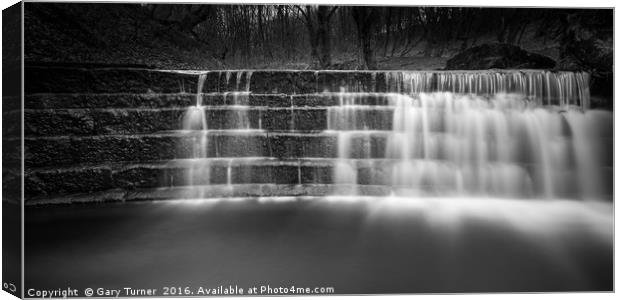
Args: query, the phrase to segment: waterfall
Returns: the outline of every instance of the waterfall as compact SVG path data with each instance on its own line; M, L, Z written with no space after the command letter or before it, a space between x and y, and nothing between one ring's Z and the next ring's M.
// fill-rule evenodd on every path
M233 123L231 127L235 129L250 130L250 122L248 114L248 110L250 107L250 97L249 99L250 91L250 84L252 73L252 71L238 71L236 75L235 90L232 94L232 108L236 108L234 109L235 114L231 116ZM240 89L240 85L245 79L245 83L242 89Z
M322 183L330 187L325 193L350 196L364 196L371 187L378 194L412 197L471 197L560 199L609 199L611 192L606 181L609 177L608 134L612 121L611 112L589 110L589 75L585 73L537 71L391 71L387 72L315 71L304 77L304 72L240 71L212 71L198 75L196 105L187 108L183 117L183 129L190 144L190 158L184 158L186 186L223 185L228 194L240 184L294 185L293 190L282 189L283 193L306 193ZM264 94L252 94L252 81ZM272 188L260 188L259 194Z
M588 73L582 72L569 72L531 71L519 71L415 71L389 72L385 74L385 84L388 91L398 93L411 94L435 92L449 92L463 94L471 94L491 96L500 93L513 93L518 94L540 105L549 105L566 106L570 105L579 106L585 109L589 108L590 102L589 83L590 77Z
M203 97L204 85L208 75L208 72L199 75L198 80L196 94L196 105L188 108L183 118L183 130L186 130L191 138L193 147L191 153L192 160L186 170L185 178L186 183L191 186L205 184L210 182L210 168L200 165L200 159L207 157L208 135L209 132L207 116L204 108Z
M209 72L207 72L199 75L198 80L196 95L196 106L199 107L203 105L203 96L204 84Z
M248 132L252 130L248 113L250 106L249 92L252 71L237 71L234 78L232 72L226 71L225 76L226 87L230 84L231 79L235 79L235 91L222 93L223 102L228 105L220 106L204 102L204 86L210 72L201 73L198 77L196 97L196 105L187 108L183 117L182 128L191 141L191 156L187 162L185 178L185 184L189 186L212 185L211 171L218 158L221 158L219 148L229 149L233 147L214 139L210 141L209 137L216 132L222 132L226 135L230 135L237 131ZM232 185L233 160L229 158L224 175L226 186L230 189ZM217 128L208 128L209 120L214 112L225 112L225 118L221 118L219 124L214 124ZM214 155L209 156L209 146L214 147ZM197 197L205 196L201 191ZM220 73L217 78L219 83Z
M392 119L384 121L380 127L389 129L380 134L385 137L385 153L382 157L362 158L367 161L381 161L380 167L371 170L371 179L386 173L393 194L408 196L456 195L463 196L538 198L562 198L597 199L607 197L601 186L600 173L605 167L597 152L601 143L596 136L596 129L611 127L611 112L589 111L588 73L518 72L501 73L485 72L389 72L385 74L388 108L392 110ZM378 133L361 127L364 123L377 122L368 118L368 110L377 112L387 107L368 107L360 101L371 94L347 93L344 86L338 94L339 100L336 106L328 109L328 130L337 135L338 158L334 166L334 185L341 186L355 185L361 174L356 165L361 157L351 157L359 146L356 140L363 133L372 135ZM336 187L336 194L342 194L343 189ZM598 117L587 117L594 114Z

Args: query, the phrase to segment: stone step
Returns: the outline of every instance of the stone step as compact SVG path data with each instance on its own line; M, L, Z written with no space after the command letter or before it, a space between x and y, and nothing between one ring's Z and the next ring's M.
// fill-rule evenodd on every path
M147 188L206 185L271 184L329 184L338 183L334 173L334 168L343 168L343 163L357 171L355 182L341 183L345 185L401 185L390 181L395 166L403 163L397 160L381 159L363 159L344 162L336 159L311 159L285 160L273 158L240 158L236 159L188 159L146 164L116 164L96 165L65 168L44 168L27 170L24 179L26 198L101 191L113 189L128 190ZM419 183L425 190L445 193L458 187L455 169L463 170L463 181L468 182L467 173L475 174L475 166L461 167L449 162L441 161L416 160L411 162L416 168L410 170L413 176L421 176ZM574 193L579 184L579 178L571 168L563 170L554 170L554 174L560 178L562 183L571 182L575 183L558 187L565 193ZM531 183L536 191L540 182L536 178L537 171L529 165L510 165L491 163L483 166L488 173L496 169L498 173L506 166L519 169L522 174L528 173L534 178ZM595 169L606 187L612 187L613 167ZM415 181L415 177L407 178Z
M387 131L361 131L341 132L329 131L318 133L279 133L260 131L211 131L206 134L200 131L182 131L157 134L139 135L117 135L76 137L72 136L54 137L30 137L25 139L25 165L29 167L74 165L105 162L143 162L168 160L180 158L209 157L262 157L291 158L334 158L339 156L339 141L349 145L348 158L379 158L403 155L398 153L388 153L388 141L401 142L399 136ZM433 134L428 136L429 158L445 158L456 154L456 140L445 134ZM528 146L515 140L509 140L510 145L504 145L515 160L525 162L537 157ZM597 159L601 160L603 165L613 165L613 138L599 139L600 144ZM415 145L413 155L419 158L424 157L423 139L410 141ZM571 138L553 140L553 146L559 149L571 149ZM489 158L494 160L495 141L490 137L483 145L487 145ZM561 156L552 157L567 164L572 163L570 151ZM20 139L5 139L7 147L19 147L20 143L11 142ZM11 151L7 148L4 153L20 155L21 151ZM2 159L20 159L6 156Z
M24 76L25 82L25 94L40 93L177 93L182 92L195 93L199 72L179 71L169 71L135 68L86 68L64 67L32 66L25 68Z
M564 72L554 72L539 70L495 70L473 71L320 71L272 70L196 71L182 71L127 68L100 68L36 67L25 68L25 94L49 93L196 93L200 74L205 77L202 92L247 91L260 94L306 94L326 91L339 92L342 86L353 92L386 92L413 93L439 91L448 91L479 94L503 92L518 92L542 99L562 95L571 102L579 103L583 101L589 102L589 96L583 95L589 83L589 77L580 73Z
M78 164L105 162L139 162L169 160L177 158L190 158L199 156L216 157L222 156L231 157L260 157L258 156L289 158L312 157L337 157L336 136L331 134L274 133L250 131L237 132L225 131L223 132L209 132L205 144L200 143L204 136L202 132L179 132L145 135L120 135L77 137L25 138L25 162L27 166L80 165Z
M182 129L187 110L183 108L167 108L163 109L82 109L24 110L24 132L26 136L88 135L156 133L157 132ZM208 129L218 130L223 129L260 129L272 131L321 131L327 129L328 108L270 108L218 106L204 109L204 115ZM368 116L367 127L381 129L390 129L391 123L391 110L367 110L359 113ZM192 125L193 129L202 130L202 119L198 119Z
M283 131L306 132L318 132L326 130L392 130L395 108L391 106L361 105L340 107L341 106L315 107L266 107L224 105L220 106L205 106L201 108L131 108L117 109L105 108L87 109L83 108L67 109L24 109L24 133L27 138L37 136L143 134L182 129L202 130L204 120L208 130L240 130L253 129L278 132ZM445 108L428 108L424 114L408 114L412 117L418 116L419 124L416 128L421 132L422 128L421 121L425 117L428 121L428 132L445 132L448 125ZM493 114L482 114L475 116L479 121L483 116L486 123L495 121L491 117L499 115L498 111ZM568 123L562 118L561 128L563 135L570 136L571 131ZM19 110L2 115L9 120L20 114ZM603 137L612 136L608 130L600 132ZM472 118L460 113L450 113L451 116L462 116ZM10 129L18 125L6 124L9 131L16 132ZM492 127L485 125L491 135ZM501 117L512 118L508 113Z
M30 94L25 96L24 109L75 109L79 108L90 109L122 108L145 109L168 108L187 108L200 103L204 106L216 106L239 105L268 108L273 107L277 108L282 107L290 108L305 107L325 107L349 105L370 106L386 106L395 105L395 98L403 94L392 93L350 92L345 93L337 92L325 92L309 94L297 94L293 95L281 94L260 94L241 92L226 92L222 93L202 93L198 96L190 93L169 93L165 94L157 93L140 94L128 93L95 94L65 93L52 93ZM557 103L557 99L549 103L544 104L552 110ZM15 111L20 109L19 105L3 111ZM491 95L476 95L484 99L490 99ZM415 94L411 96L415 99L420 98ZM525 102L533 99L524 98Z
M303 200L315 197L326 197L343 190L343 185L323 184L242 184L237 184L232 187L225 185L190 186L143 189L136 189L130 191L115 189L99 192L70 194L62 196L38 196L27 199L25 205L50 205L84 203L111 202L156 201L179 200L191 200L194 205L203 201L236 201L243 200L247 201L292 200ZM376 196L388 196L394 193L395 189L387 186L360 185L354 187L359 194L369 197ZM265 199L269 197L277 197L274 199Z
M26 95L24 107L28 109L37 109L108 108L185 108L196 105L197 95L193 93L169 93L165 94L155 93L142 94L122 93L100 94L43 93ZM240 104L250 106L273 107L310 107L333 106L341 105L345 101L361 105L388 105L390 98L396 95L391 93L323 93L288 95L284 94L215 93L201 93L202 105L209 106L218 106Z
M117 202L162 201L168 201L172 205L192 205L214 203L222 201L242 201L263 203L273 201L328 201L332 199L339 201L360 201L365 199L376 200L372 197L381 197L402 196L406 199L411 199L412 190L402 188L378 185L361 185L351 186L328 184L305 184L301 185L277 184L238 184L233 186L223 185L196 186L190 187L176 187L145 189L138 189L126 191L116 189L99 192L70 194L58 197L54 196L40 196L27 199L24 205L33 206L90 203ZM420 191L412 191L421 197L442 199L441 195ZM602 195L601 199L613 200L613 195ZM501 196L497 201L502 201Z

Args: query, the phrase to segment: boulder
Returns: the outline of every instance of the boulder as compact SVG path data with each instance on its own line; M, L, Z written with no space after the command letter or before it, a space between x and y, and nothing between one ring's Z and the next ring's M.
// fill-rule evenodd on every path
M556 63L553 59L542 55L528 52L516 46L508 44L498 44L484 44L467 49L457 54L446 62L445 70L472 70L495 69L550 69L555 67Z
M606 10L586 10L575 13L567 14L563 20L563 26L558 39L559 43L559 60L557 69L572 71L585 71L591 74L590 90L592 97L592 107L613 109L613 103L613 30L608 28L613 28L613 13Z

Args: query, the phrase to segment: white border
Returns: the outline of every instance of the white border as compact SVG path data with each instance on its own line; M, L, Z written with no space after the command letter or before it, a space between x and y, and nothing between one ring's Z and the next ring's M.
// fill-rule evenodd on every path
M392 5L411 6L415 5L436 6L491 6L546 7L583 7L592 8L597 7L614 8L618 6L617 1L605 0L591 0L585 1L567 0L563 1L555 0L541 1L531 0L509 1L473 0L451 1L440 0L434 1L425 1L413 0L409 1L397 0L382 1L356 0L351 1L335 0L286 1L262 0L232 1L219 0L199 1L186 1L152 0L147 2L201 3L223 3L283 4L306 3L336 5ZM442 294L428 295L424 294L392 295L386 295L366 296L371 298L382 297L388 297L392 299L408 299L412 297L419 299L452 299L456 298L463 299L520 299L524 298L535 299L581 299L585 298L592 299L615 299L616 295L612 293L551 293L529 294L497 294L487 293L485 294ZM620 135L614 117L614 170L617 170L618 164L616 159L620 151L616 146L616 142L620 139ZM614 12L614 59L618 54L616 43L619 37L618 30L618 15ZM363 296L316 296L311 299L355 299ZM62 0L54 2L135 2L141 1L122 1L116 0L94 1L75 0L71 1ZM18 1L0 0L0 5L3 10ZM5 292L0 292L0 300L16 298ZM616 176L614 171L614 188L616 194L620 181ZM616 270L615 266L617 265L615 260L618 256L618 249L614 244L614 275ZM614 77L614 90L620 86L618 76ZM618 223L615 223L614 242L617 236ZM614 286L618 288L618 276L614 276ZM226 299L250 299L246 297L226 297ZM614 63L614 73L618 74L618 66ZM280 297L261 297L261 299L276 299ZM307 297L291 297L287 299L304 299ZM224 299L222 296L208 299ZM159 298L139 298L143 299L161 299ZM616 213L617 206L613 205ZM24 34L22 23L22 35ZM2 89L0 82L0 94ZM0 114L0 125L2 119ZM0 231L2 226L0 221ZM0 261L0 269L2 265Z

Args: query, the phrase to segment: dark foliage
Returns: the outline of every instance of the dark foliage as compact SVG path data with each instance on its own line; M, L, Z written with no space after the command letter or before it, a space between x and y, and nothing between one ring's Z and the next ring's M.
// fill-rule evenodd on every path
M26 60L40 62L76 62L150 65L161 68L192 68L209 69L220 68L365 69L400 69L441 68L447 59L460 51L483 44L496 43L514 45L530 52L546 55L560 62L559 67L593 70L596 74L609 73L611 62L612 10L539 9L527 8L341 6L165 4L94 4L26 3Z

